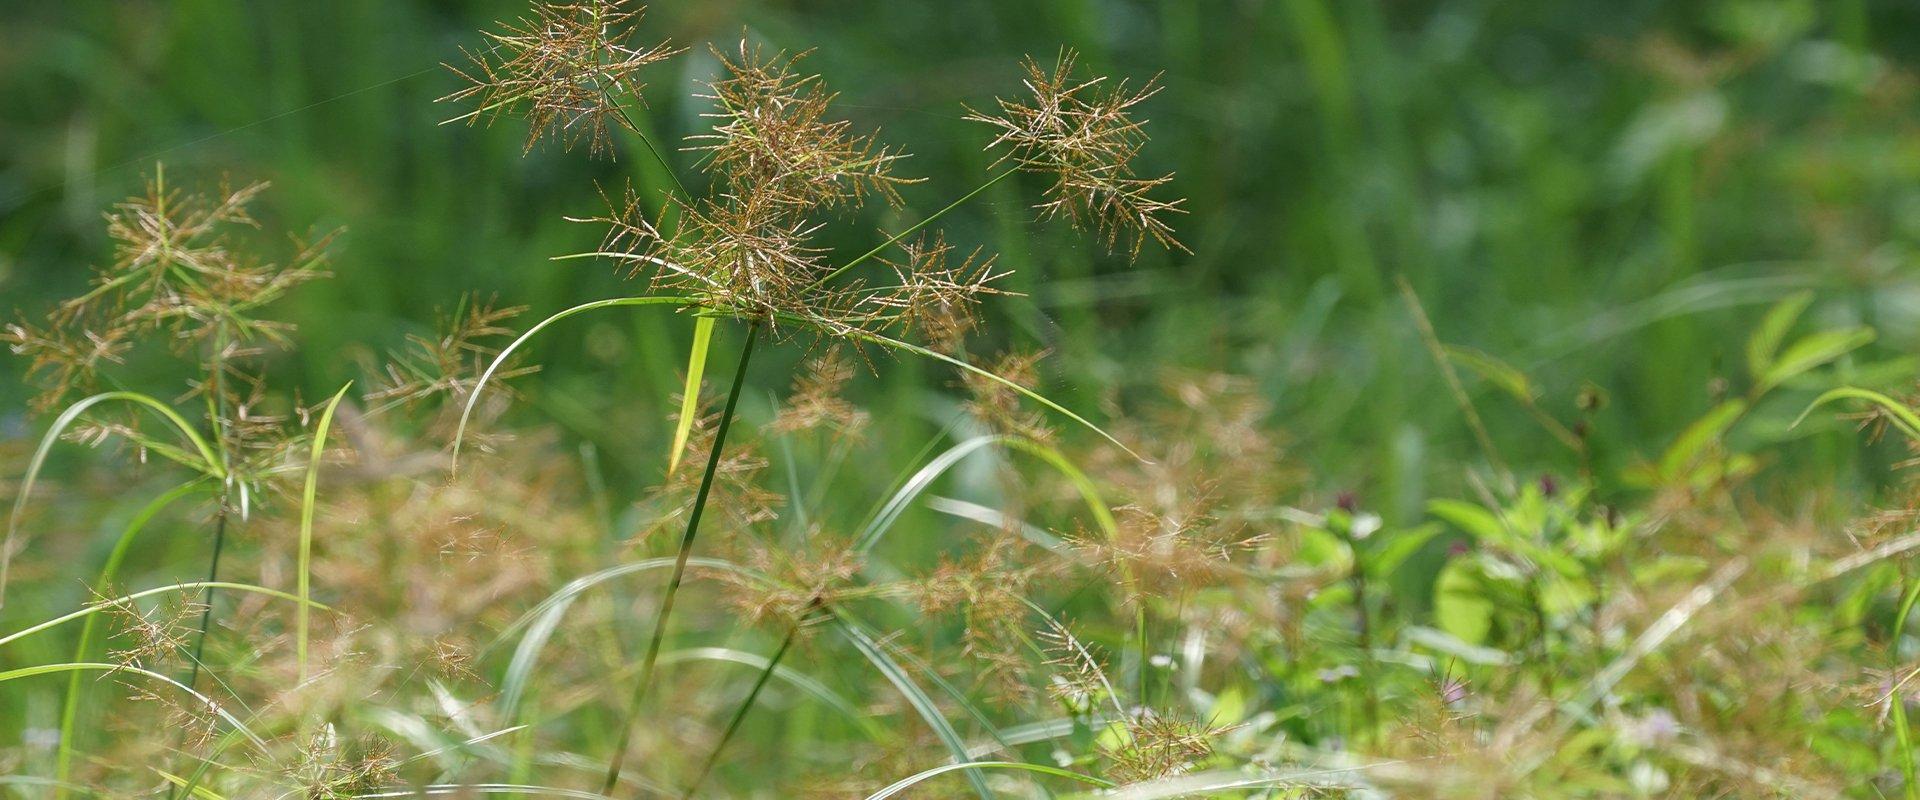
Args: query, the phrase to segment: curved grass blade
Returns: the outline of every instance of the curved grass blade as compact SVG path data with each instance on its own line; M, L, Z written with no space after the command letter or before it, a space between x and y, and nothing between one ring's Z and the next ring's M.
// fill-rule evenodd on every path
M193 481L175 488L153 499L131 518L117 539L92 587L93 596L103 596L108 590L134 539L156 515L177 500L195 492L211 490L212 485L204 481ZM66 783L70 777L75 747L76 727L84 684L78 671L70 675L62 709L56 761L55 799L60 800L70 791ZM92 647L99 620L98 616L89 615L83 624L71 661L84 662Z
M184 418L164 403L148 395L126 391L112 391L89 396L67 407L54 421L34 452L20 486L9 518L8 529L4 542L0 544L0 607L4 607L4 601L19 524L37 477L54 443L87 410L103 403L118 401L130 402L153 411L180 431L195 449L202 463L190 465L217 479L225 479L227 474L212 449Z
M354 798L395 798L423 796L464 795L472 793L489 794L520 794L568 798L580 800L614 800L607 795L589 791L533 785L500 783L496 784L437 784L378 792L349 795Z
M510 724L518 721L518 707L532 672L544 647L573 601L586 590L617 577L674 566L674 557L658 557L606 569L574 579L509 625L483 652L489 650L523 630L527 632L516 649L503 678L499 703L500 718ZM770 580L761 574L722 559L694 557L688 560L689 566L725 570L764 582Z
M109 673L131 673L156 680L178 689L199 701L262 752L268 753L267 743L243 723L210 698L167 676L138 667L108 663L79 662L38 665L0 672L0 683L25 678L75 671L93 671Z
M309 615L311 572L312 535L316 501L318 475L330 427L337 408L352 384L348 382L330 399L319 418L312 440L309 465L302 497L297 573L299 606L297 611L296 654L299 683L305 684L308 676L307 656L309 641Z
M696 318L693 343L690 351L685 384L669 460L668 473L676 471L684 452L698 409L699 394L715 322L714 317L703 315Z
M1848 399L1863 400L1885 412L1890 422L1903 433L1913 440L1920 441L1920 416L1901 402L1879 392L1857 387L1839 387L1823 393L1813 400L1794 421L1790 427L1796 427L1817 408L1837 400Z
M1019 762L987 761L977 761L945 765L929 769L900 780L868 796L865 800L882 800L894 796L919 783L940 775L959 770L979 770L990 769L1015 770L1070 779L1100 788L1112 788L1114 784L1106 780L1052 766Z
M925 492L937 478L954 467L967 456L985 447L1000 445L1032 455L1056 469L1071 482L1086 504L1103 534L1111 540L1117 536L1117 523L1090 478L1056 449L1023 437L1000 434L990 434L970 438L957 444L930 461L903 484L870 521L856 540L856 552L865 553L871 549L919 495Z
M845 716L867 736L875 741L883 741L886 737L885 730L843 696L814 677L784 665L774 663L767 657L753 653L724 647L701 647L667 652L660 655L660 664L667 664L688 661L714 661L738 664L764 672L771 666L771 674L805 693Z
M472 388L457 424L451 458L451 467L456 470L465 431L480 395L492 377L510 357L517 350L535 335L554 323L572 316L596 309L623 306L668 305L693 306L697 304L694 298L677 296L644 296L605 299L581 304L558 312L537 323L501 350L483 372Z
M951 724L943 715L936 704L886 652L884 647L859 624L838 609L833 609L831 617L855 647L902 695L929 726L948 749L957 763L963 765L968 762L967 747ZM990 800L995 796L977 770L960 766L975 790L981 797Z
M72 621L89 617L127 602L151 596L170 592L211 588L227 589L261 594L276 598L290 600L326 610L332 610L327 606L284 592L255 585L229 582L188 582L153 588L90 604L76 611L42 622L8 635L0 637L1 646Z

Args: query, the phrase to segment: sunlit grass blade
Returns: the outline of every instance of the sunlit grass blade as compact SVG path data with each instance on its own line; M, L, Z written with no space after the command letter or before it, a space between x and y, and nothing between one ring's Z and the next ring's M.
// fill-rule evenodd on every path
M114 391L89 396L67 407L54 421L33 454L13 505L4 542L0 542L0 607L4 607L4 599L20 522L38 476L53 445L66 430L88 410L103 403L122 401L132 403L154 412L182 433L200 457L200 463L190 465L217 479L225 479L226 473L213 450L183 417L166 404L150 396L136 392Z
M204 786L193 783L186 779L157 768L152 768L154 772L158 774L174 788L186 789L189 795L204 800L227 800L226 797L209 789Z
M668 473L676 471L682 457L698 411L700 389L715 321L712 316L702 315L696 318L693 341L689 355L686 378L669 460Z
M285 592L250 584L227 582L188 582L153 588L92 603L76 611L44 621L16 632L0 637L0 647L18 640L72 621L88 618L127 602L165 593L210 588L219 588L265 595L271 597L289 600L324 610L331 610L329 607Z
M513 622L482 653L525 631L510 660L502 680L499 698L495 702L500 718L510 723L517 722L519 705L543 650L576 598L591 588L615 578L674 566L674 557L658 557L613 567L574 579ZM689 558L688 565L702 568L725 570L764 581L764 576L728 561L711 558Z
M75 671L134 674L166 684L194 698L265 754L269 749L267 743L240 720L210 698L167 676L135 666L107 663L81 662L37 665L0 672L0 683L27 678Z
M1097 488L1086 474L1056 449L1023 437L998 434L971 437L955 445L931 460L904 483L888 500L863 529L856 540L856 550L860 552L871 550L905 510L943 474L975 452L991 446L1002 446L1032 455L1060 472L1079 493L1102 534L1111 540L1117 533L1117 524Z
M456 427L451 458L453 467L457 469L458 460L464 438L464 433L470 421L471 415L482 393L492 378L518 349L538 333L554 323L575 315L602 308L626 306L667 305L696 306L694 298L674 296L645 296L604 299L581 304L558 312L540 321L512 341L495 356L470 390Z
M868 796L865 800L882 800L893 797L922 782L941 775L960 770L1012 770L1068 779L1101 788L1111 788L1114 784L1107 780L1053 766L1018 762L990 761L976 761L945 765L929 769L900 780Z
M350 381L329 400L319 418L312 438L309 465L303 490L300 518L299 551L296 565L299 605L297 612L296 635L296 654L298 679L301 684L308 678L309 616L313 528L316 506L317 482L328 435L336 410L351 386Z

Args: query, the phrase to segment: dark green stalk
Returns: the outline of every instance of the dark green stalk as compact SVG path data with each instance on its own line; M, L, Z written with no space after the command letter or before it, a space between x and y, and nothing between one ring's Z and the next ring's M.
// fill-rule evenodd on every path
M717 470L761 324L756 321L749 326L739 361L703 475L662 601L637 682L619 726L619 734L601 790L601 794L610 794L617 783L631 733L631 727L644 701L689 557Z
M204 596L204 603L191 659L190 670L186 684L189 689L194 688L201 667L205 644L210 628L213 609L216 598L214 587L208 586ZM214 538L206 582L211 583L218 580L218 572L226 535L229 513L229 507L224 492L217 505L214 529Z

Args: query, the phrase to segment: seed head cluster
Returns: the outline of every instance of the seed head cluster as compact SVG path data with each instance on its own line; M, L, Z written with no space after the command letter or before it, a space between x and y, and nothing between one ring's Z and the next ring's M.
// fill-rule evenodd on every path
M632 45L645 8L619 0L589 0L579 3L535 3L533 16L514 23L503 23L499 32L486 33L490 44L478 50L463 50L471 64L468 70L445 65L467 82L466 86L440 99L449 102L477 102L477 108L450 121L487 122L509 115L526 117L530 125L525 150L530 151L544 137L551 137L569 149L584 142L594 156L612 155L610 125L634 130L615 96L616 91L640 99L639 72L682 51L665 41L649 46Z
M1051 177L1046 201L1038 206L1044 217L1067 217L1077 226L1091 226L1112 249L1123 237L1129 238L1128 249L1135 257L1148 238L1168 248L1185 249L1174 237L1166 216L1180 211L1181 200L1166 201L1153 197L1151 192L1172 180L1172 175L1139 178L1132 164L1147 140L1142 121L1133 119L1132 109L1160 91L1155 79L1134 90L1124 81L1110 83L1106 77L1076 78L1076 53L1064 49L1051 70L1029 57L1023 64L1031 101L998 100L999 114L971 110L968 119L992 126L999 133L988 148L1006 147L1000 161L1010 161L1021 170Z

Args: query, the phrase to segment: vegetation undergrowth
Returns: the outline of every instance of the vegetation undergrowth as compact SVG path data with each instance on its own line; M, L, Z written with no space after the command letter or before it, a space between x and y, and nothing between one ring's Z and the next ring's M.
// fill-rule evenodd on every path
M321 359L275 311L327 275L335 235L262 236L266 183L201 189L156 165L145 192L106 210L112 257L82 294L6 326L45 429L18 459L0 574L0 699L0 795L341 798L510 795L529 797L1920 797L1909 705L1920 699L1912 614L1920 601L1914 488L1896 463L1873 498L1819 490L1791 462L1811 440L1920 453L1915 370L1848 301L1813 287L1769 294L1700 405L1644 454L1608 437L1612 393L1455 340L1456 303L1405 277L1345 273L1356 289L1388 298L1395 335L1463 440L1454 488L1412 505L1316 471L1271 386L1245 374L1155 364L1145 393L1066 385L1050 365L1086 357L1067 336L1035 349L992 306L1020 299L1032 253L988 246L967 214L1022 228L1075 259L1121 265L1189 257L1180 179L1154 167L1145 115L1185 84L1099 75L1064 47L996 74L1006 94L953 110L980 156L977 174L920 174L810 67L821 54L780 50L754 31L690 47L651 32L637 3L548 2L481 34L451 76L451 123L525 125L524 156L611 159L626 185L595 187L601 206L564 211L600 238L537 269L610 268L632 287L536 316L477 294L449 298L436 328L320 387L275 379L284 358ZM661 375L609 384L617 407L674 410L648 428L668 451L616 452L541 420L573 412L534 359L567 328L622 317L663 316L689 346ZM676 147L657 133L650 100L678 67L698 74L699 128ZM1305 40L1328 23L1309 1L1291 6ZM1310 66L1324 86L1339 85L1337 52ZM859 402L880 385L916 387L904 400Z

